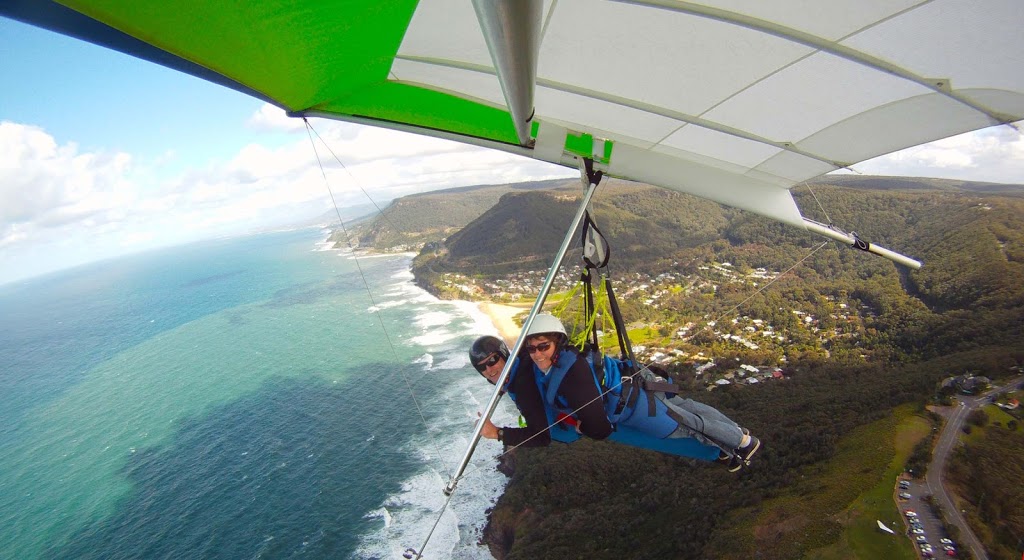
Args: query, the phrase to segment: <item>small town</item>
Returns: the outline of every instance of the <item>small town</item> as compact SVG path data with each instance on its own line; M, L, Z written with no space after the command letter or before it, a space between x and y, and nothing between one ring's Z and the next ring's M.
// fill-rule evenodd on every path
M786 379L786 366L794 355L816 354L826 358L837 348L856 351L859 358L867 359L868 353L858 349L858 341L866 325L875 315L868 307L828 296L804 308L776 308L769 318L745 313L742 305L716 312L687 313L688 309L707 306L724 286L752 295L776 279L780 273L762 268L742 270L727 262L710 262L697 266L693 273L667 272L655 275L631 272L613 280L617 299L625 309L640 311L641 317L626 317L636 357L646 363L654 363L680 374L689 374L709 390L728 385L749 385ZM440 291L456 298L524 306L532 302L544 282L545 271L511 273L501 278L484 279L457 273L442 274ZM578 284L581 270L577 268L562 271L555 277L549 302L562 299Z

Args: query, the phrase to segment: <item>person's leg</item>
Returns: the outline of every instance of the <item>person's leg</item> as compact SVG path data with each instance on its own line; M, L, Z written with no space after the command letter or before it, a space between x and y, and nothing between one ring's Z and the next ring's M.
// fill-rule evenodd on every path
M674 400L683 408L709 421L713 420L738 427L738 424L717 409L703 403L689 399L683 399L676 396Z
M718 446L728 454L741 445L744 434L738 425L716 409L689 399L683 399L677 396L663 401L670 409L674 411L682 423L679 429L668 437L693 437L705 443L711 443Z

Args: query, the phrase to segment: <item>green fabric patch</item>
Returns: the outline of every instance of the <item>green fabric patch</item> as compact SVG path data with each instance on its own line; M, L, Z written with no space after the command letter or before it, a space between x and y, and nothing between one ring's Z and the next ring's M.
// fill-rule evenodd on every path
M417 5L416 0L395 0L383 2L344 0L312 2L305 0L253 0L245 3L172 0L149 2L118 0L63 0L69 7L171 53L219 73L264 94L289 111L316 110L410 124L509 143L518 144L509 112L475 102L409 85L388 82L389 71Z
M594 139L592 135L588 133L579 133L578 135L570 131L567 135L565 143L565 151L582 157L589 158L601 163L606 164L610 162L613 147L613 143L609 140L599 139L604 145L601 154L594 154Z

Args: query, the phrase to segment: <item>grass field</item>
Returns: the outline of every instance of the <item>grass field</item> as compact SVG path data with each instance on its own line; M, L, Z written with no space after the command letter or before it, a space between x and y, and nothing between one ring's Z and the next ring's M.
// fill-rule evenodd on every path
M915 444L932 430L928 419L914 413L914 406L906 405L898 408L888 417L853 430L838 442L836 453L827 463L802 473L800 480L783 495L763 503L758 508L736 512L729 522L736 524L727 539L733 542L750 543L739 556L770 558L809 558L831 560L859 558L877 558L914 560L916 556L912 543L902 535L904 528L893 497L895 482ZM896 536L885 533L878 529L876 519L896 529Z
M856 500L847 507L842 517L847 521L840 542L812 552L806 557L828 559L859 558L897 558L916 559L917 555L911 542L902 536L904 526L893 497L895 482L916 443L930 433L931 425L925 418L911 413L909 405L894 410L891 436L893 455L889 464L878 483L858 496ZM880 520L896 531L897 535L889 535L882 532L877 526L876 520ZM878 431L885 428L878 426L874 432L883 437ZM884 420L875 424L885 424Z

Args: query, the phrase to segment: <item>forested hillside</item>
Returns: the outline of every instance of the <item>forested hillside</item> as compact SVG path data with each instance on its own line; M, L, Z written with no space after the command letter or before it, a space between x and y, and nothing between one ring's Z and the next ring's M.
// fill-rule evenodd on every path
M798 303L826 318L828 297L840 297L868 307L873 316L861 344L878 356L914 360L1024 339L1024 198L937 191L907 192L861 191L818 184L813 190L824 212L806 188L793 193L806 216L857 231L863 238L924 260L924 268L911 272L876 256L832 244L818 251L769 290L745 302L742 312L785 325L789 308ZM787 270L822 241L819 237L764 218L663 189L610 182L593 204L593 215L612 246L612 272L643 271L652 274L674 271L687 272L709 262L727 262L738 269ZM458 272L487 276L547 268L573 213L578 196L570 189L505 194L493 208L447 239L444 249L421 254L415 272L428 283L431 274ZM677 322L731 308L753 294L749 287L721 285L711 297L673 296L657 311L634 307L631 316L653 318L675 310Z
M495 205L501 196L510 192L523 192L538 189L550 189L566 184L565 180L555 180L499 185L488 185L458 188L412 195L396 199L364 225L356 230L360 246L370 246L383 251L405 251L418 250L423 244L441 240L462 228ZM338 243L345 243L341 235L332 239Z
M612 245L612 278L638 272L694 278L717 266L744 275L759 269L787 271L768 286L722 280L709 289L671 289L654 306L627 300L622 309L627 318L666 328L730 314L765 320L783 332L798 328L797 308L817 317L814 332L855 330L832 340L793 336L784 344L786 381L706 391L694 389L693 397L718 407L762 437L765 447L753 467L734 476L717 467L593 441L517 452L508 459L514 475L494 510L485 538L498 558L799 558L839 543L856 513L847 511L854 499L881 481L894 454L889 423L895 407L909 403L920 411L944 376L971 372L999 379L1024 362L1024 200L1021 188L924 180L858 177L835 182L859 182L868 189L821 185L793 190L805 216L858 232L863 238L923 260L924 268L911 272L882 258L837 245L792 227L675 192L615 181L602 185L591 210ZM518 271L546 269L575 209L580 187L570 181L565 188L505 193L497 203L440 244L429 245L415 261L417 280L428 286L446 274L496 278ZM754 358L756 351L732 350L704 329L687 340L729 360ZM847 326L836 309L840 301L856 312L859 322ZM767 500L798 505L761 509Z

